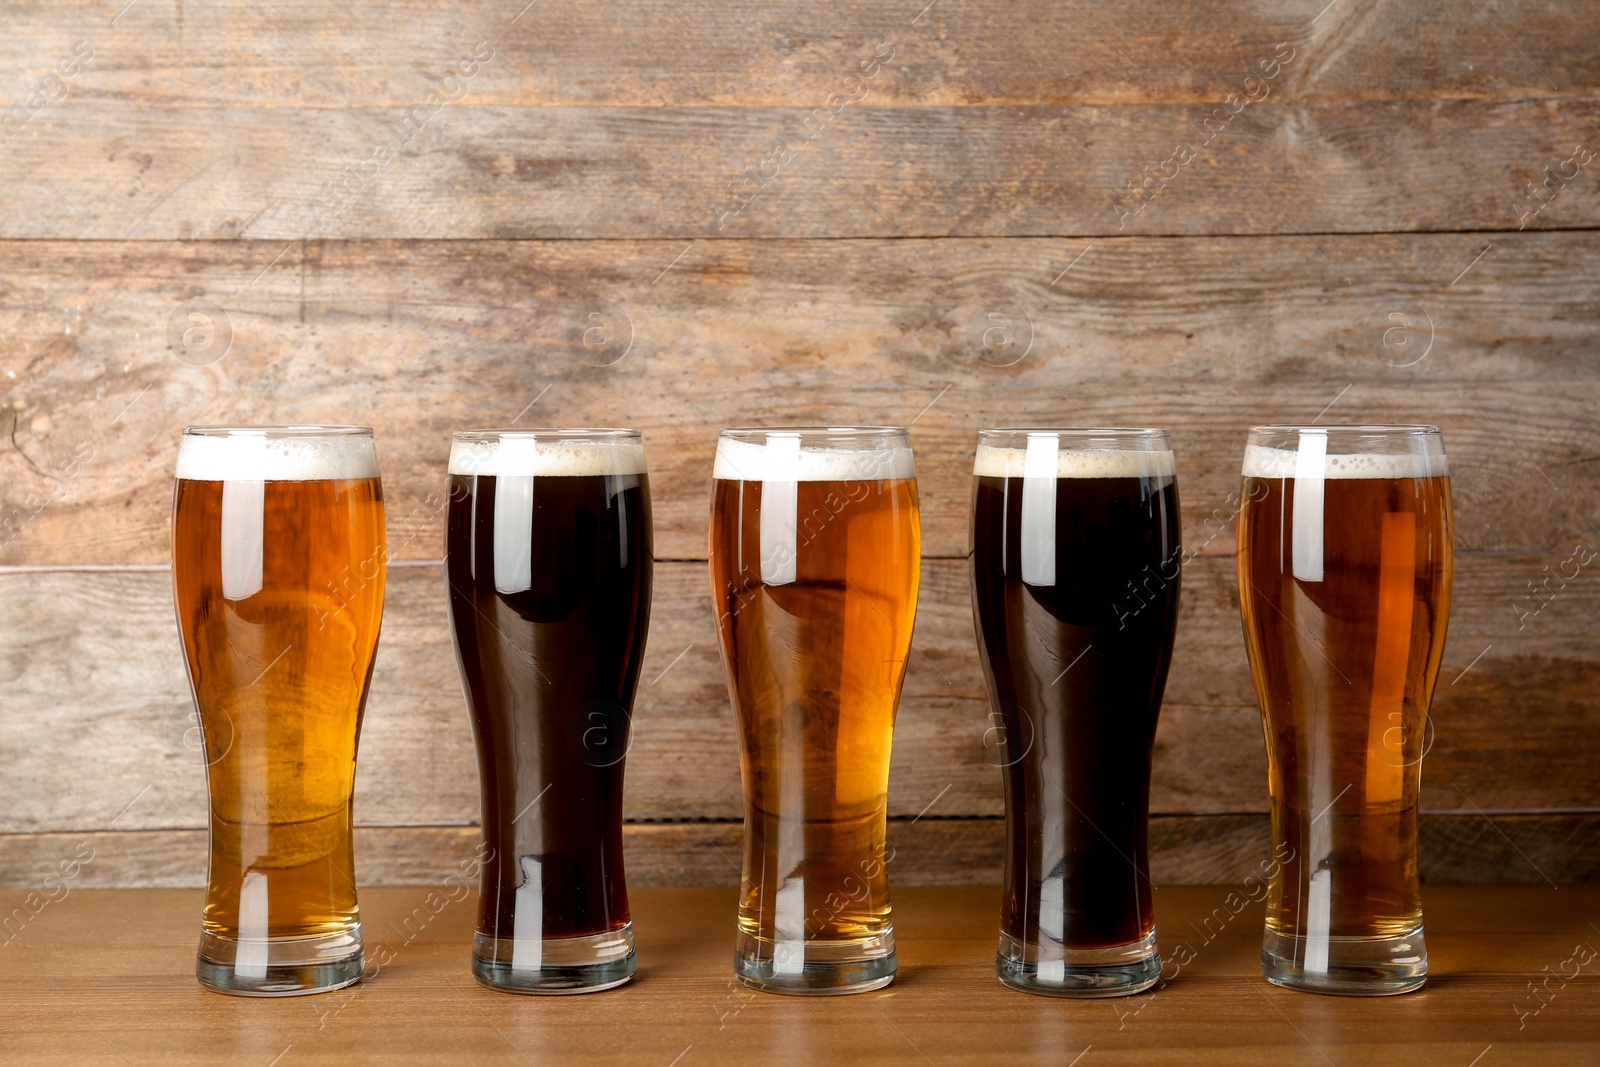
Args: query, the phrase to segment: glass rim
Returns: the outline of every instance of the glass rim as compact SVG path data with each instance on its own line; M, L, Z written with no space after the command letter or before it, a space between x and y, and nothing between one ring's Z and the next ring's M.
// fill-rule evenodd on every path
M601 441L642 438L642 432L637 429L618 427L525 428L518 427L488 427L454 430L451 439L466 442L484 441L493 438L515 438L541 440L586 440Z
M726 428L719 431L719 437L728 437L736 439L744 439L767 434L790 434L823 438L836 437L840 438L878 436L909 436L909 427L874 425L838 426L808 425L774 425L770 426L746 426Z
M308 438L373 436L373 428L368 426L329 424L314 424L236 425L197 425L185 426L180 433L185 436L225 437L242 436L258 436L270 438L282 438L301 437Z
M1169 431L1160 428L1119 426L1101 427L1069 426L1042 426L1038 427L987 427L979 429L979 436L1013 436L1033 434L1081 437L1103 436L1108 437L1170 437Z
M1252 435L1267 435L1311 432L1348 435L1355 434L1370 436L1383 435L1396 437L1442 435L1440 427L1436 425L1418 424L1262 424L1251 426L1248 432Z

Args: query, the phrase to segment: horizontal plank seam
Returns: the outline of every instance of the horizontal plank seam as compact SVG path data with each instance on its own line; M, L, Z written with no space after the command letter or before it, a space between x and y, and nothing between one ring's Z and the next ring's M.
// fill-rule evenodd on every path
M170 572L171 568L170 564L67 564L47 565L0 565L0 574L57 573L87 572L91 573L106 572Z
M1192 98L1148 99L1087 98L1064 103L1057 101L956 101L928 103L901 101L854 105L858 112L1001 110L1041 110L1143 108L1170 108L1227 104L1226 98ZM1600 99L1593 88L1576 86L1535 95L1491 95L1479 94L1353 97L1282 95L1277 100L1256 102L1254 106L1262 110L1308 104L1349 105L1480 103L1489 106L1559 102L1580 102ZM574 99L542 102L457 102L452 109L478 112L583 109L627 111L811 111L816 103L788 103L716 102L628 103ZM217 112L321 112L344 111L367 112L410 112L414 103L364 103L326 104L314 102L232 104L222 103L137 101L102 99L79 102L79 107L91 106L104 111Z
M1153 239L1194 240L1257 240L1276 239L1298 242L1304 237L1336 237L1496 235L1584 233L1600 231L1600 225L1549 225L1522 229L1481 227L1443 230L1367 230L1363 229L1197 233L1181 232L1128 233L1123 231L1068 233L968 233L949 235L831 235L788 237L724 237L709 233L694 234L694 241L740 243L856 242L1041 240L1126 241ZM57 243L77 245L122 244L147 245L193 245L232 244L278 245L288 241L313 240L320 245L360 244L525 243L682 243L688 231L660 236L548 236L382 237L366 236L310 238L302 237L242 237L232 236L173 238L18 236L0 237L0 243Z

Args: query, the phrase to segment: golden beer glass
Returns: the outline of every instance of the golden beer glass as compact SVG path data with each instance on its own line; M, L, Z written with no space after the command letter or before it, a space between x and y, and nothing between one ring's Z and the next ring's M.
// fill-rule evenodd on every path
M1250 432L1244 463L1237 564L1245 640L1266 737L1274 846L1282 867L1270 883L1262 957L1265 976L1278 985L1318 992L1366 995L1403 993L1425 983L1427 964L1417 864L1417 814L1424 732L1446 637L1453 563L1451 499L1447 460L1438 428L1430 426L1260 426Z
M893 980L896 964L887 877L887 787L894 718L909 653L919 585L920 529L915 475L908 433L895 427L816 428L727 429L718 440L709 536L710 575L726 678L740 727L745 813L743 872L735 961L736 976L756 988L787 994L842 994L878 988Z
M362 427L190 427L181 435L173 518L173 580L177 617L205 751L209 805L209 875L196 975L206 988L239 995L274 996L319 992L352 984L362 975L363 955L352 855L351 818L357 739L380 629L385 581L384 508L372 432Z

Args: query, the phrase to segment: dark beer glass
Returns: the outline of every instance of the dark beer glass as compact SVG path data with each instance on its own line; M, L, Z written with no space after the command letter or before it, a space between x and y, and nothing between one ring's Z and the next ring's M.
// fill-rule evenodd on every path
M1275 984L1317 992L1378 995L1408 992L1424 985L1428 970L1417 866L1417 812L1424 730L1445 642L1453 567L1453 526L1448 466L1439 429L1431 426L1261 426L1251 430L1243 465L1244 493L1238 532L1237 565L1245 640L1266 736L1274 845L1283 867L1270 883L1262 955L1264 974Z
M910 647L919 583L920 529L915 474L907 431L896 428L773 428L725 430L717 443L709 536L710 579L727 682L739 723L745 808L743 874L734 962L738 979L767 992L841 995L878 988L894 980L896 961L887 874L887 789L894 720Z
M1161 429L982 429L976 456L971 535L972 602L991 703L991 737L998 735L1005 791L1007 839L997 970L1001 982L1026 992L1079 997L1120 996L1150 987L1161 973L1147 865L1148 802L1153 742L1177 624L1181 570L1179 510L1173 454Z
M203 742L209 803L209 871L197 975L202 986L221 992L260 997L333 990L357 981L364 966L351 837L356 748L382 618L386 557L384 508L372 430L358 427L190 427L183 432L178 453L172 535L173 582L177 619Z
M445 566L452 634L477 743L486 856L471 969L482 984L509 992L578 994L628 982L637 969L622 859L623 762L629 746L631 713L648 629L653 561L649 490L641 435L630 429L476 430L455 433L450 457Z

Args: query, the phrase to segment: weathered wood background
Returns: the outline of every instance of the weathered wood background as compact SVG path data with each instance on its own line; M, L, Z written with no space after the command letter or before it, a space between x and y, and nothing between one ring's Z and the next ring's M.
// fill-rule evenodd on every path
M1266 854L1265 758L1239 631L1229 510L1245 428L1254 420L1429 420L1445 427L1459 518L1458 588L1424 780L1423 869L1432 880L1569 882L1600 876L1600 563L1574 563L1574 546L1600 546L1600 6L1544 0L1127 3L1120 0L724 4L707 0L499 3L40 0L6 5L0 69L0 361L0 886L33 885L89 840L92 884L191 885L204 879L204 787L170 603L168 512L178 428L196 422L365 422L377 427L396 556L358 777L359 869L366 883L429 881L471 846L477 814L475 767L444 619L439 502L449 430L474 424L635 424L647 434L661 563L629 776L629 866L635 882L733 880L739 810L736 740L711 629L703 540L714 435L721 425L803 421L911 423L925 506L924 586L890 782L898 880L983 883L997 877L1001 810L963 568L970 462L977 427L1001 422L1140 423L1170 427L1177 447L1191 565L1155 767L1155 873L1162 882L1232 880Z

